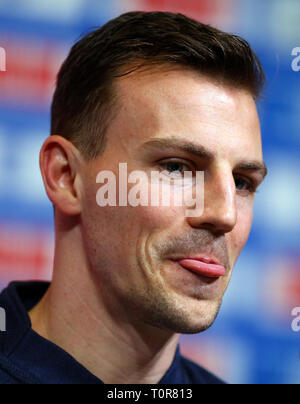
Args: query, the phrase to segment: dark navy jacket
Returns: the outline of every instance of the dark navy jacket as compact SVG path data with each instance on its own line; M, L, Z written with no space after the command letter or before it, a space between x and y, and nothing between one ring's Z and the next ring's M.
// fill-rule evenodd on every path
M27 312L37 304L44 294L49 286L48 282L12 282L0 295L0 307L6 311L6 331L0 331L0 384L103 384L103 382L93 375L72 357L59 347L40 336L32 330L30 319ZM173 362L159 384L223 384L223 382L204 369L181 355L179 345L178 347Z

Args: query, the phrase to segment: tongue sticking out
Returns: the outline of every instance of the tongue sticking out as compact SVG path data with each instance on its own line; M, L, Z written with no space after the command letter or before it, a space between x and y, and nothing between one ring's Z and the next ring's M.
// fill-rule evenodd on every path
M203 261L194 259L183 259L177 262L184 268L191 271L203 276L214 278L216 278L221 277L226 275L226 271L224 267L222 265L214 264L209 263L204 260Z

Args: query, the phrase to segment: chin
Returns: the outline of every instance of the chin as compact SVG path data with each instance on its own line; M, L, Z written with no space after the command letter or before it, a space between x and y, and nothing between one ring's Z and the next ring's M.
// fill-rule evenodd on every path
M177 333L184 334L196 334L201 333L209 329L214 323L216 319L217 315L218 314L213 314L215 315L207 316L199 320L199 318L195 319L188 318L174 324L173 330Z
M204 307L198 307L196 311L186 307L185 308L173 307L168 310L163 311L156 311L155 316L148 317L148 321L144 321L154 327L180 334L197 334L205 331L213 325L218 315L221 306L221 302L211 302L207 305L207 301ZM199 301L198 304L202 305Z

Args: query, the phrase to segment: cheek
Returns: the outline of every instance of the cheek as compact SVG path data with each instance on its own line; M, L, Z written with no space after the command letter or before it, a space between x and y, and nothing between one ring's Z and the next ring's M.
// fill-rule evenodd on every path
M123 219L125 218L132 231L136 230L137 232L142 230L147 233L151 233L157 229L164 229L170 227L177 217L184 216L183 212L186 209L182 206L175 206L174 199L178 192L177 188L171 186L166 188L151 182L150 175L137 183L133 185L130 182L127 187L127 195L126 202L128 206L123 208L124 210L124 217L121 209L117 208L117 212L122 214ZM119 200L120 195L117 191L117 200Z
M140 189L143 193L133 192L135 187L131 184L127 185L126 200L127 206L118 206L120 196L118 178L116 185L116 193L115 198L117 206L99 206L97 202L97 196L103 184L97 184L95 179L96 175L88 180L85 184L83 207L83 215L85 219L93 229L94 236L101 234L102 240L114 240L113 244L121 246L125 244L129 245L139 238L142 232L145 236L152 233L158 228L162 229L170 226L179 215L181 208L157 206L132 206L136 199L140 200L141 195L148 195L148 202L152 201L149 183L142 183Z
M174 221L178 221L179 216L182 215L180 208L170 207L153 207L149 206L147 207L139 207L134 211L134 215L142 226L151 229L165 229L173 225Z
M241 252L245 245L248 239L251 230L253 215L253 207L245 206L238 210L237 222L235 227L233 231L228 235L231 239L231 245L233 254L236 260Z

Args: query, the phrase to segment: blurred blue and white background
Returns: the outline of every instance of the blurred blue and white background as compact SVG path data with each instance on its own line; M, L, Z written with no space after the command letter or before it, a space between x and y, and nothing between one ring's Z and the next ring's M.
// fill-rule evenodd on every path
M53 228L52 207L44 193L38 165L38 153L44 139L48 136L50 104L58 69L73 43L92 27L101 25L109 19L129 10L158 10L179 11L195 18L246 38L259 55L267 74L268 82L264 97L259 106L262 124L264 153L270 174L257 196L254 224L250 240L240 258L220 314L214 326L202 335L182 336L182 352L232 383L300 383L300 333L292 332L292 308L300 306L300 92L300 62L295 61L292 70L293 49L300 46L300 0L84 0L0 0L0 46L6 50L6 71L0 71L0 289L13 279L50 279L53 250Z

